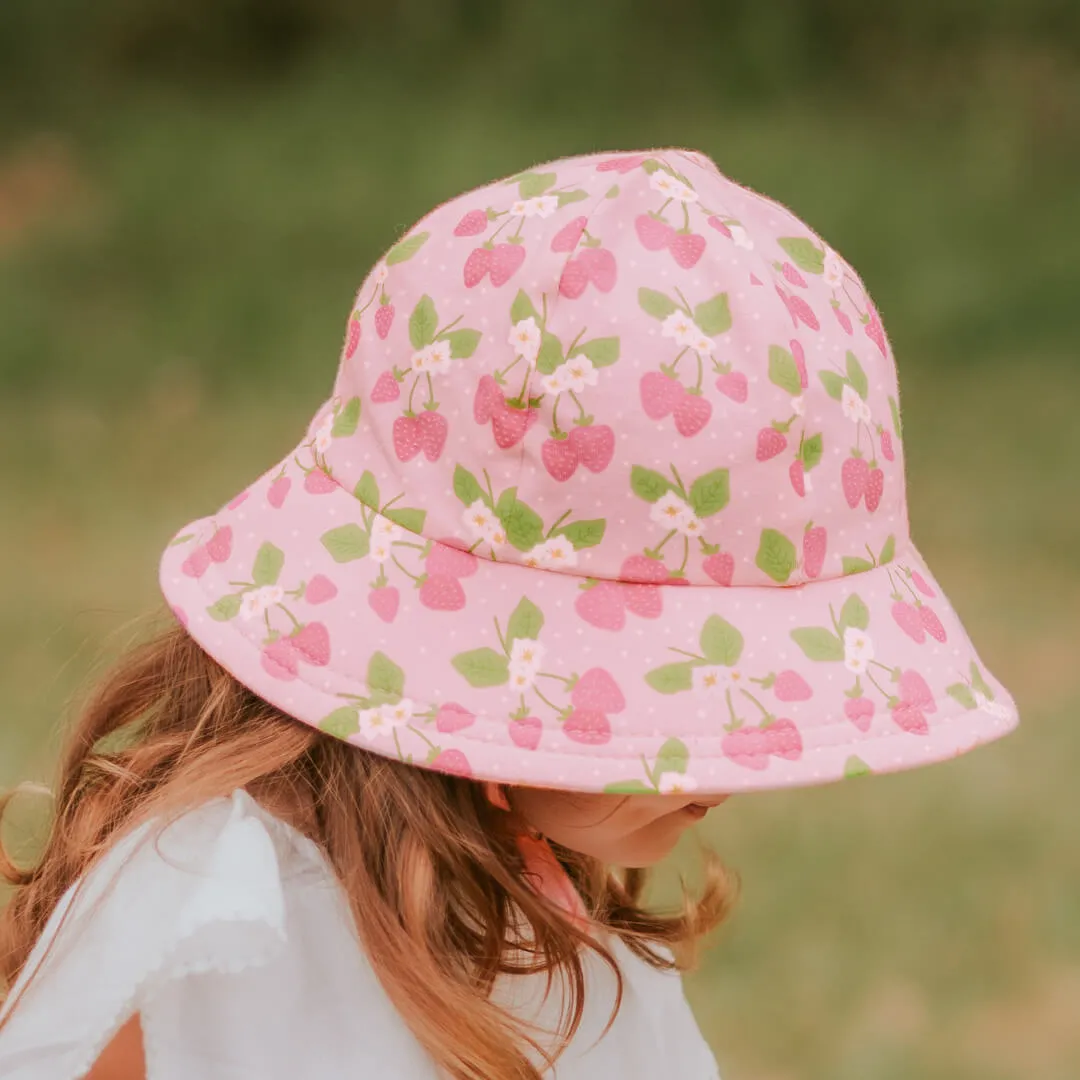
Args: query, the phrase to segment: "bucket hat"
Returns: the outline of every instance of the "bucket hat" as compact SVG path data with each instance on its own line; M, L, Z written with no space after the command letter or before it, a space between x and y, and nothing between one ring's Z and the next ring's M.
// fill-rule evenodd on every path
M408 231L366 276L349 315L334 388L293 451L216 512L180 530L161 556L160 585L169 604L198 643L249 688L293 717L356 745L424 767L490 780L584 791L716 793L815 784L945 760L1009 732L1018 721L1013 699L986 668L909 534L897 375L890 345L869 294L850 265L787 208L726 178L703 153L666 149L567 157L497 181L440 205Z

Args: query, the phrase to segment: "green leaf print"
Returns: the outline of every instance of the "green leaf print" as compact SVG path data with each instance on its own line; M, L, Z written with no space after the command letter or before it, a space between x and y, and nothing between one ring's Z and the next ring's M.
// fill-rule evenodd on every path
M842 559L842 569L844 575L856 574L866 572L874 568L873 563L865 559L858 557L844 556Z
M194 537L195 533L186 533L176 537L169 542L168 547L176 546L190 541Z
M353 435L357 428L361 412L361 399L357 397L352 397L339 412L335 418L331 430L332 437L345 437Z
M721 293L695 306L693 310L693 317L695 322L706 335L715 336L724 333L731 328L732 322L727 293Z
M351 523L329 530L321 535L321 542L336 563L345 563L366 557L370 549L370 539L367 531L355 523Z
M844 661L845 653L843 643L836 635L829 630L821 627L810 627L793 630L790 634L809 660L824 662Z
M901 416L896 398L890 395L888 399L893 420L894 432L898 438L902 438L902 433Z
M957 701L966 709L971 710L977 708L977 703L972 689L963 683L958 683L950 685L946 689L946 693Z
M821 381L827 393L835 400L840 401L842 397L843 387L847 384L847 380L833 372L823 370L818 373Z
M240 610L242 599L242 593L224 595L206 609L209 615L217 621L228 621L236 617Z
M820 248L809 238L797 237L780 237L777 242L800 270L815 274L823 274L824 250Z
M589 358L595 368L605 367L615 363L620 357L620 339L616 336L608 337L592 339L581 344L573 349L572 355L583 354Z
M475 476L463 466L459 464L454 468L453 483L454 492L464 505L471 506L478 498L490 507L490 500L486 492L480 485Z
M741 657L744 646L744 638L739 630L716 614L706 620L699 639L702 653L710 663L730 667L735 665Z
M802 460L807 471L814 469L821 461L823 454L823 435L819 433L803 441L802 447Z
M792 354L786 349L777 345L770 345L769 350L769 377L770 381L793 396L799 396L802 390L799 370Z
M569 191L557 193L558 205L561 208L567 205L587 199L589 194L581 189L573 189Z
M634 465L631 471L631 488L636 495L650 503L656 503L664 494L673 489L673 485L660 473L642 466Z
M649 786L640 780L634 779L611 782L603 788L604 793L617 794L646 794L655 793L655 788Z
M346 738L350 735L357 733L359 729L359 721L358 712L356 708L346 706L335 709L319 721L318 726L320 730L338 738Z
M433 300L429 295L424 294L416 305L410 317L409 326L410 341L414 349L420 350L433 342L438 324L437 312Z
M488 647L484 647L455 655L451 661L453 667L475 688L483 688L505 684L509 679L508 658L504 655Z
M771 578L779 583L786 583L797 566L797 556L794 544L782 533L774 529L764 529L762 533L755 564Z
M606 524L605 519L587 519L582 521L572 522L553 531L552 536L564 535L577 551L598 545L602 540L605 532Z
M284 564L285 557L283 551L269 542L264 542L259 548L254 561L252 572L252 579L255 584L262 586L276 584Z
M367 668L366 679L370 691L380 691L394 696L395 701L400 698L404 691L405 676L403 670L382 652L376 652L370 657Z
M404 239L391 248L386 257L386 265L395 265L410 259L421 249L428 239L430 234L425 231Z
M515 324L531 317L540 325L540 316L529 297L524 290L519 290L511 306L510 312L511 320Z
M886 540L879 555L879 563L883 565L892 561L895 555L895 551L896 543L894 535L890 535Z
M863 400L866 400L868 393L868 381L864 370L853 352L849 351L846 354L846 363L847 379L850 384Z
M655 318L661 320L678 310L678 305L663 293L643 287L638 292L639 305L646 313Z
M726 507L730 498L729 469L716 469L697 478L692 484L689 491L689 502L695 513L700 519L714 515Z
M356 485L353 492L355 498L367 506L377 510L379 506L379 490L376 478L371 471L365 471Z
M407 507L389 507L384 511L384 516L408 531L418 534L422 533L426 515L426 510Z
M507 538L512 545L522 551L528 551L543 540L543 522L539 515L516 497L516 488L510 488L502 493L495 508L495 513L506 531Z
M970 670L971 680L973 688L984 696L987 700L994 701L994 693L983 677L977 665L972 661L970 665Z
M685 773L688 765L689 757L689 752L685 744L677 738L669 738L659 749L656 759L654 774L658 776L665 772Z
M550 189L556 182L557 178L555 172L542 173L526 172L520 176L518 183L519 193L522 200L538 197Z
M551 375L565 360L561 343L558 337L545 331L541 337L541 342L536 364L537 370L542 374Z
M646 673L645 679L649 686L661 693L670 694L690 690L692 685L692 673L693 665L689 662L676 662L659 667Z
M438 340L445 340L450 344L451 356L456 359L466 359L471 357L475 351L482 337L481 332L473 329L461 329L439 335Z
M864 776L872 775L873 771L867 763L856 755L852 755L845 761L844 774L845 779L852 779Z
M870 618L870 613L868 607L857 594L851 594L845 602L840 612L839 621L841 629L853 628L864 630L868 629Z
M540 609L527 598L523 596L510 616L507 626L506 643L509 649L518 638L533 640L538 638L544 623L544 617Z

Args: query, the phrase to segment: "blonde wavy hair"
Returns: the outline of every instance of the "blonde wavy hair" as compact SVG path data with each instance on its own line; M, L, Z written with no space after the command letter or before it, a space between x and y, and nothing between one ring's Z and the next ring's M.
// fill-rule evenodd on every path
M619 974L613 955L528 886L516 841L521 823L489 802L482 784L377 756L296 721L255 695L220 666L170 617L171 625L126 652L99 680L81 709L62 753L51 828L42 853L32 866L18 866L0 842L0 873L15 890L0 916L0 976L10 989L60 898L122 834L154 816L166 821L201 803L243 787L267 809L293 824L321 848L346 892L361 943L389 998L436 1063L454 1080L538 1080L541 1074L526 1055L529 1045L552 1064L580 1024L585 988L582 952L591 948ZM552 845L596 924L618 935L634 953L658 968L690 967L703 937L724 919L734 896L733 881L713 854L705 852L705 880L693 899L684 887L681 911L665 915L648 912L640 903L648 872L616 869ZM553 1050L492 1002L488 994L497 976L540 971L564 976L569 1000ZM6 809L19 788L0 797L0 827ZM653 949L669 949L675 963Z

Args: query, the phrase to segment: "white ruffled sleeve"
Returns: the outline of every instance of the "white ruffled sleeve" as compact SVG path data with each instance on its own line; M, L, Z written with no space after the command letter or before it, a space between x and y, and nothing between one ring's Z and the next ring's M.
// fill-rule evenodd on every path
M9 1007L22 994L0 1034L0 1075L7 1080L76 1080L87 1072L117 1030L136 1010L142 1014L149 1072L151 1076L156 1002L169 1000L169 990L180 980L206 973L231 974L252 971L271 962L285 946L285 907L276 849L251 797L242 790L188 812L161 831L149 822L120 840L87 876L80 890L69 889L50 919L7 1003Z

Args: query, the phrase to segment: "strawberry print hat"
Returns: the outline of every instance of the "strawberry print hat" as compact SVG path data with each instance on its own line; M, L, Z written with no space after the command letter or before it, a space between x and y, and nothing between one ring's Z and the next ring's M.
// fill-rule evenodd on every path
M909 535L897 377L888 339L864 285L843 258L784 207L729 180L700 152L659 150L565 158L495 182L439 206L409 231L372 270L355 296L334 389L295 449L221 509L181 530L163 553L159 578L166 598L194 639L245 685L289 714L353 744L423 766L482 779L585 791L714 793L815 784L945 760L1010 731L1018 721L1013 700L985 667Z

